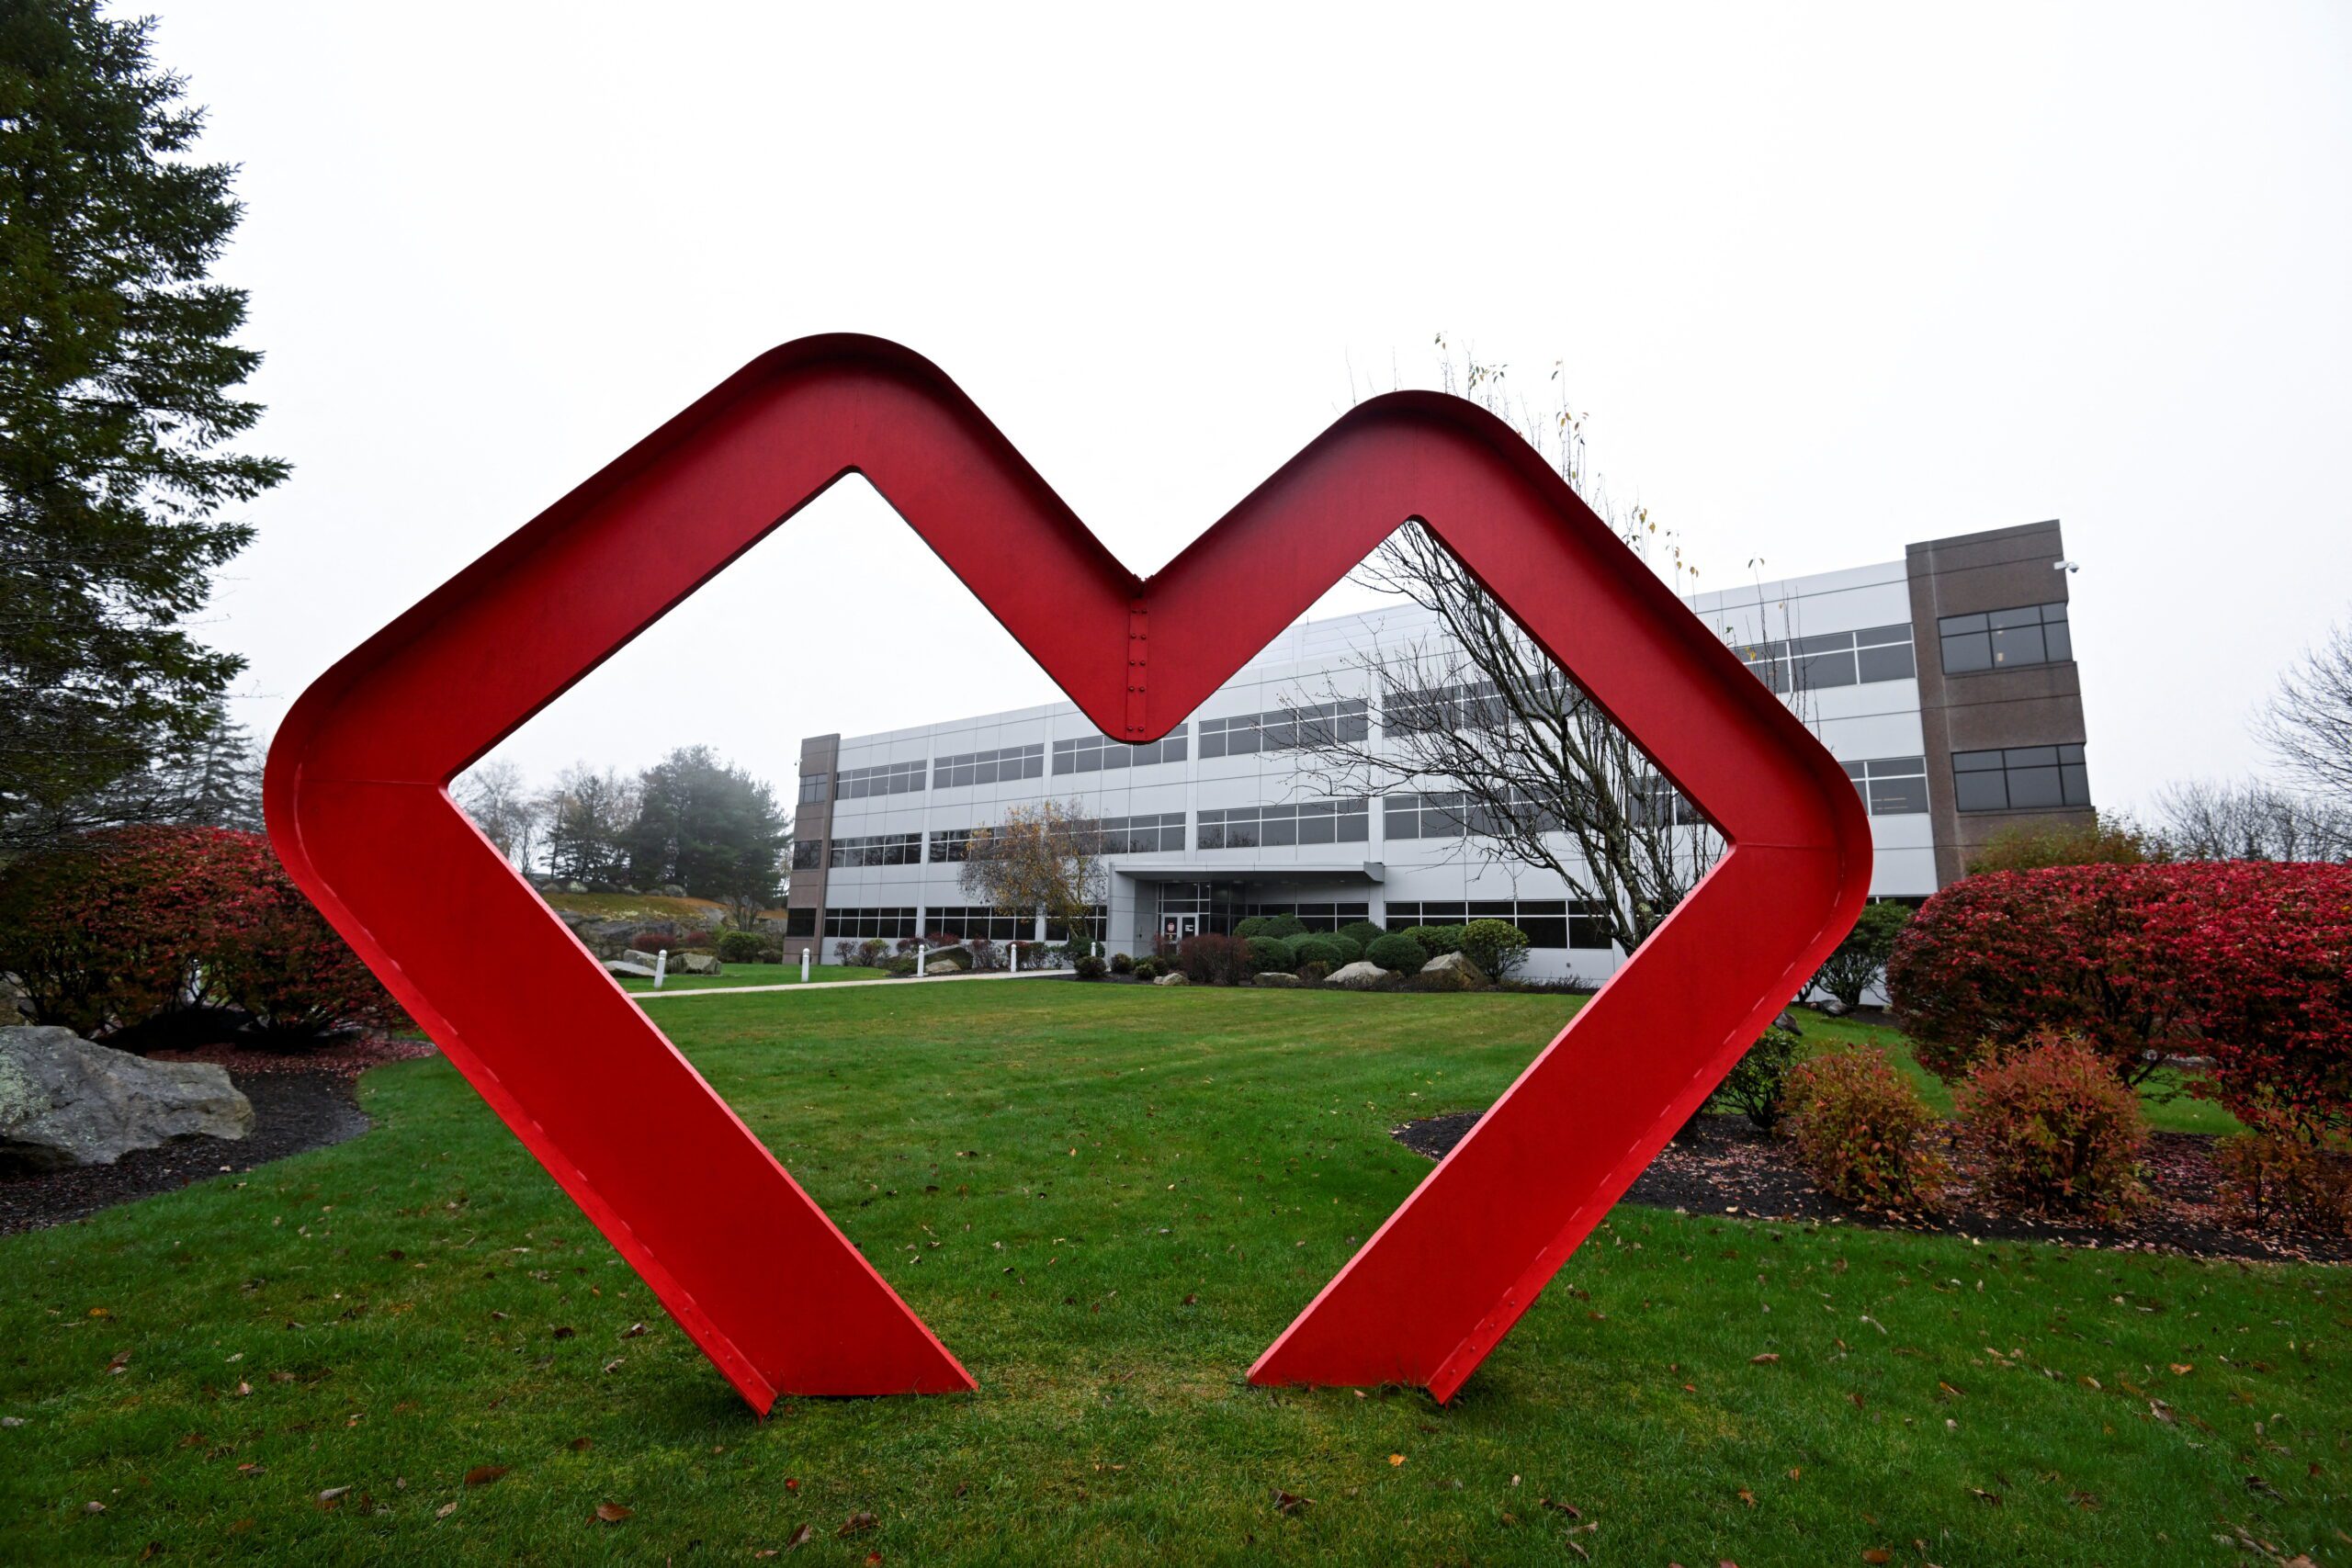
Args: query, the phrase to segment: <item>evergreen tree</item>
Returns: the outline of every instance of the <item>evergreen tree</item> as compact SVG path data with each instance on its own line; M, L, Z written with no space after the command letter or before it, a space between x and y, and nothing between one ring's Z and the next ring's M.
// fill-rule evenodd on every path
M678 749L642 776L638 818L624 840L633 884L642 888L677 884L693 896L748 907L772 900L780 877L782 853L789 833L770 786L723 762L706 746Z
M638 785L613 769L598 773L582 761L564 771L544 806L547 858L550 875L601 890L618 885L627 874L627 859L621 842L637 821Z
M243 660L200 645L181 627L208 600L209 574L246 545L251 530L217 513L284 480L285 462L221 449L257 420L261 405L230 395L261 359L231 341L246 316L245 292L207 280L243 213L231 193L233 166L189 159L205 116L183 102L185 80L151 61L152 20L110 21L94 0L0 0L0 844L36 842L83 801L204 747L221 723L220 695Z

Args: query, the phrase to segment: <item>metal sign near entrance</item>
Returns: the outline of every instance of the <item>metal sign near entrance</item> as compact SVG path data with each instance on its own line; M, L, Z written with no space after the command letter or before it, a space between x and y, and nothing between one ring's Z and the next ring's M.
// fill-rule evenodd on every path
M1729 852L1250 1370L1258 1383L1418 1384L1448 1398L1508 1331L1605 1212L1852 925L1871 871L1868 823L1844 770L1511 431L1470 402L1430 393L1391 393L1349 412L1148 581L1125 570L944 374L908 350L874 338L832 335L789 344L755 361L469 567L325 673L294 706L272 748L265 792L271 837L291 874L751 1404L763 1412L781 1393L864 1394L970 1389L971 1377L449 799L451 778L842 476L863 473L1106 735L1137 744L1167 733L1402 523L1423 522L1724 832ZM446 917L463 907L508 935L507 962L487 970Z

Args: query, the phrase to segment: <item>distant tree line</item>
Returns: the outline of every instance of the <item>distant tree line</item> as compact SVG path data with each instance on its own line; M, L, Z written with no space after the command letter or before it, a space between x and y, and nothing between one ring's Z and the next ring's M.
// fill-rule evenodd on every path
M689 896L728 903L744 924L777 898L792 823L769 784L723 761L707 745L675 749L661 761L635 774L578 762L560 773L551 787L534 789L514 763L498 760L475 768L457 781L454 797L490 840L518 867L595 891L680 887Z

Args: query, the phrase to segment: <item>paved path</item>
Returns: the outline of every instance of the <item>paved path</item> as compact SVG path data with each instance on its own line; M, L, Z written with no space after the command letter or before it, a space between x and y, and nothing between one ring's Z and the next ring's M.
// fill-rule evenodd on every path
M918 977L913 976L837 982L790 982L770 985L629 992L639 1000L693 997L738 996L804 991L827 991L878 986L933 985L964 982L1001 981L1069 977L1073 971L1066 970L1001 972Z

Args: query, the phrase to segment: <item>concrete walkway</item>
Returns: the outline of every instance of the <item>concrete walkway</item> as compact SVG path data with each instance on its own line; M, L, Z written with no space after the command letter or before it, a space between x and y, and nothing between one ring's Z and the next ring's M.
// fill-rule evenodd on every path
M634 991L628 993L638 1000L695 997L725 997L808 991L827 991L881 986L934 985L957 983L1069 977L1073 971L1064 970L999 972L951 976L895 977L853 981L825 982L815 981L726 987L715 987L680 990Z

